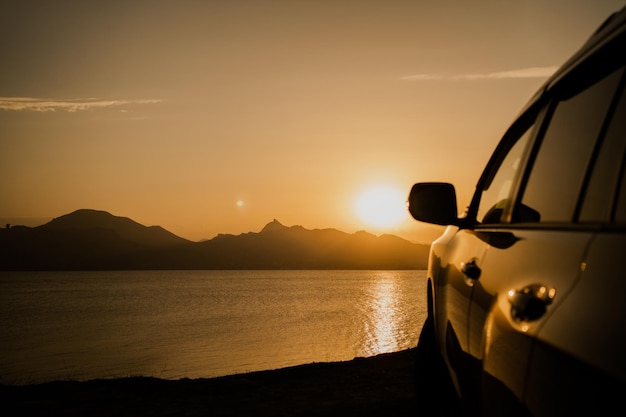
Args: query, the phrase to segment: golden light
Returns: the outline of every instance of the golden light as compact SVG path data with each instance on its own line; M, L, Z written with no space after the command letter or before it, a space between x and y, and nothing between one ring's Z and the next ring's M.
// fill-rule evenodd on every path
M393 273L383 271L372 284L368 290L370 296L368 308L369 308L368 315L369 320L366 324L367 340L367 354L371 356L384 353L396 351L399 347L402 331L400 327L400 323L402 319L402 312L397 301L401 298L399 294L400 288L396 283L396 279Z
M244 206L244 202L241 200L237 200L236 204L238 208L239 206L240 208Z
M367 189L357 199L355 203L355 210L359 218L371 226L380 228L391 227L397 225L407 217L406 195L399 190L390 186L378 186Z

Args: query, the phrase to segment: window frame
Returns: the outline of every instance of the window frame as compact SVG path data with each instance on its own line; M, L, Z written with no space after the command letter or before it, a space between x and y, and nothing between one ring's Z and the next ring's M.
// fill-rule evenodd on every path
M607 223L590 222L580 223L579 218L594 167L597 162L598 153L605 139L606 133L617 107L622 91L626 86L626 66L623 54L608 65L596 66L598 60L605 60L612 50L601 49L597 54L588 58L584 64L574 68L539 94L535 98L509 128L496 148L477 184L475 193L470 203L465 221L462 225L474 229L494 228L539 229L599 229L612 228L625 229L626 224L616 224L615 219L615 210L620 186L619 182L610 199L612 206L611 220ZM558 223L538 222L513 222L514 214L520 207L523 194L543 139L551 121L559 99L569 94L574 95L597 83L616 70L622 70L621 78L618 82L603 120L577 196L571 221ZM477 218L481 197L496 175L502 163L516 142L521 138L528 128L532 129L520 167L511 189L509 203L505 208L498 223L480 224ZM622 164L621 171L626 170L626 158ZM623 173L621 179L626 180Z
M620 106L626 106L626 64L621 67L622 73L601 128L593 152L589 167L585 175L574 215L574 222L578 224L588 224L600 226L610 224L617 224L616 212L619 201L619 197L621 184L624 180L626 160L626 146L624 149L621 158L621 163L617 170L614 180L614 187L609 196L608 202L610 207L610 212L607 219L596 221L592 220L586 221L581 220L581 216L588 194L593 177L595 167L598 163L599 157L603 148L607 143L607 135L614 119Z
M573 209L569 219L560 221L541 221L534 224L544 227L560 228L580 224L578 220L592 173L597 160L599 150L603 143L608 126L615 109L624 77L624 67L616 62L612 65L603 67L594 74L589 75L589 68L585 68L578 73L574 73L565 78L550 91L546 95L547 107L546 116L542 121L542 125L533 146L516 200L518 206L524 199L524 194L529 182L531 174L535 168L535 163L541 150L542 144L551 125L555 114L561 101L571 99L588 90L615 73L621 71L621 75L616 73L617 81L609 97L606 112L601 116L599 129L593 143L591 152L587 158L587 164L584 168L579 186L575 194Z
M543 101L537 100L521 115L517 119L506 132L493 153L477 184L476 189L468 210L467 220L475 228L492 228L510 224L513 209L516 205L521 181L528 168L529 153L534 147L539 129L545 116L545 106L542 105ZM513 179L510 192L509 204L504 207L500 218L500 222L483 224L478 221L477 217L482 197L496 176L503 162L516 143L523 137L526 132L530 135L520 161L520 168Z

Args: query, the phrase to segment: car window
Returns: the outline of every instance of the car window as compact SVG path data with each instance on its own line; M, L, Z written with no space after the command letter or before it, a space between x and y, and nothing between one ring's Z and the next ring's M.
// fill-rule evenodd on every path
M522 164L522 158L533 129L531 125L519 136L502 161L497 170L491 182L483 192L480 201L477 217L481 223L486 224L501 223L501 215L511 197L512 188L513 184ZM511 141L515 141L514 137Z
M558 100L544 135L523 194L521 207L529 207L537 212L538 216L530 221L552 222L568 222L572 221L586 171L608 109L620 78L621 72L616 71L581 91ZM529 221L524 217L521 221Z
M610 221L613 204L613 197L618 186L618 182L626 145L626 94L622 85L622 91L613 113L608 124L602 145L593 168L579 217L579 222L589 222L602 223ZM622 222L626 221L626 201L622 201L618 206L616 219ZM626 192L621 192L619 197L626 200ZM624 186L624 179L621 184Z

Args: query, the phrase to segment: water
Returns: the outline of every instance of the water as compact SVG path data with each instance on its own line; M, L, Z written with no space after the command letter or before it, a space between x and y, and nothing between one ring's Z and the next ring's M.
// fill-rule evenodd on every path
M81 380L135 376L151 376L168 379L205 378L317 362L339 361L397 351L415 346L426 313L425 290L425 271L101 271L97 272L0 272L0 384L26 384L57 380Z

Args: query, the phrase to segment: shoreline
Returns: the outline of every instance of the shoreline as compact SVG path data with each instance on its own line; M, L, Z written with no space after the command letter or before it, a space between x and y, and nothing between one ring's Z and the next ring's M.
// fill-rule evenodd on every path
M43 416L57 415L70 416L207 416L327 416L331 415L348 416L377 416L382 415L415 416L418 409L414 401L413 384L415 348L339 362L319 362L272 370L251 372L211 378L168 380L151 377L131 377L82 381L59 381L28 385L0 385L0 397L5 409L16 410L16 415Z

